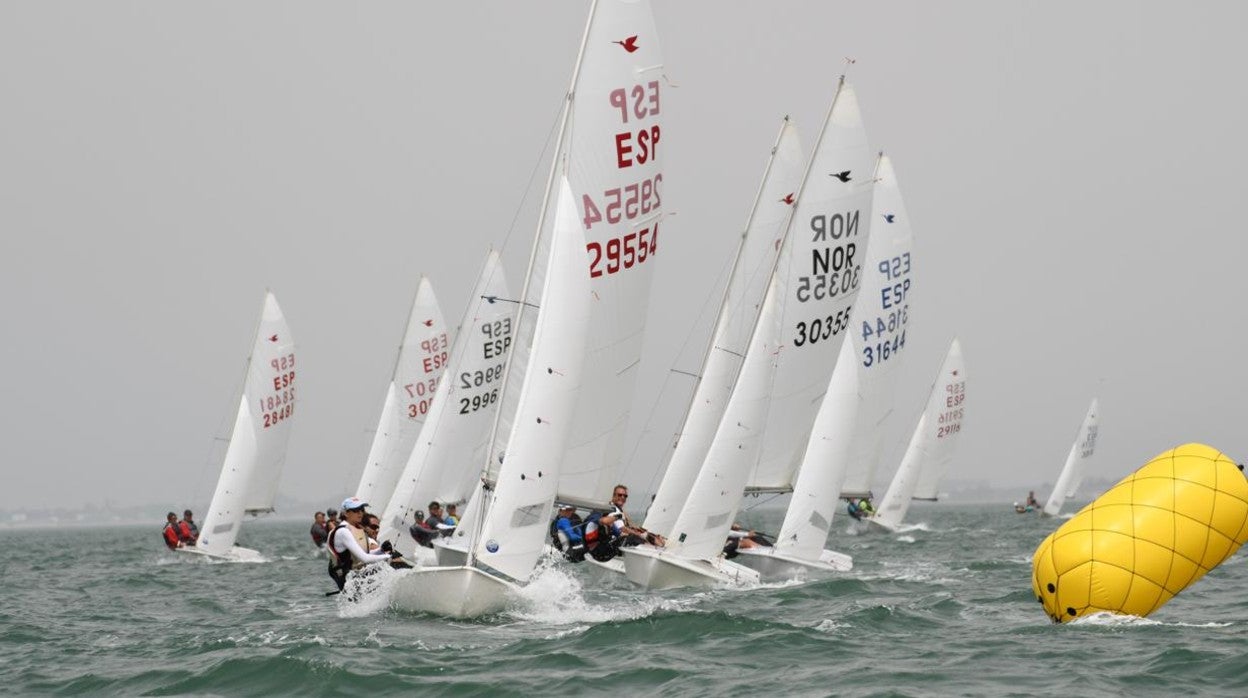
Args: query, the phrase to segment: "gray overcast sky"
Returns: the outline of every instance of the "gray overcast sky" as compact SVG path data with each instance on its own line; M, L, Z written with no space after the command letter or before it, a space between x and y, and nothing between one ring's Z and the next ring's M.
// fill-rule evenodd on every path
M0 345L0 486L7 507L162 502L203 506L210 497L233 414L265 287L274 289L300 346L300 404L280 493L301 499L341 498L359 477L418 275L429 273L448 320L457 321L488 244L504 244L509 277L520 282L534 225L531 207L520 207L536 167L536 199L548 167L538 161L569 79L589 4L564 0L540 2L327 3L7 2L0 4ZM664 94L665 209L678 215L666 224L632 432L640 444L623 480L646 491L686 402L689 384L668 369L696 370L710 313L783 113L792 114L810 147L847 55L873 145L892 155L917 237L915 311L881 481L890 477L951 337L961 336L969 371L967 421L950 478L981 478L1026 489L1054 479L1091 397L1102 399L1098 473L1116 477L1179 442L1201 440L1245 460L1242 268L1248 249L1236 207L1244 189L1248 4L1236 2L755 2L654 0L667 74L679 87Z

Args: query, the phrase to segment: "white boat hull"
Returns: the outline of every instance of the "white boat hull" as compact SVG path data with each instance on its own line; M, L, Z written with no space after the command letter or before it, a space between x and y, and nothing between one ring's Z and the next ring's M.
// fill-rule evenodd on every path
M189 547L175 548L175 552L193 554L216 560L232 562L262 562L267 559L258 551L237 546L231 547L227 553L223 555L214 554L193 546Z
M868 523L863 532L873 532L896 533L898 529L893 525L874 518L864 519Z
M834 573L847 571L853 568L852 556L829 550L822 550L819 560L809 560L790 555L773 547L763 546L738 550L738 556L732 561L758 571L764 580L784 580L804 577L812 573Z
M509 598L518 588L512 583L473 567L472 566L418 568L408 571L393 583L391 594L391 606L396 609L417 613L428 613L456 619L474 618L500 612L505 609Z
M682 587L709 588L724 586L744 586L758 583L761 577L757 571L720 558L713 560L693 560L679 557L660 548L649 546L628 547L623 556L626 577L632 582L649 590L657 590Z
M433 554L436 560L436 565L440 567L459 567L467 565L468 555L467 548L455 546L449 543L444 543L440 540L434 542Z

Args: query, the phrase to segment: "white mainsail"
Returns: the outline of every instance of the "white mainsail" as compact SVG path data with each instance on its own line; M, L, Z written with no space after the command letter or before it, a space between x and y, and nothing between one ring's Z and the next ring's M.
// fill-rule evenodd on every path
M641 354L654 262L659 250L663 178L660 153L666 149L661 128L662 94L666 87L659 44L648 0L599 0L594 3L564 115L556 161L566 162L568 179L583 230L594 297L586 359L585 389L581 394L560 476L560 500L603 507L617 473ZM508 367L506 398L501 406L488 479L493 479L510 434L532 334L533 313L523 306L518 312L515 354ZM550 223L546 218L556 191L551 180L523 296L543 287Z
M871 155L854 90L842 79L800 188L769 285L738 379L703 465L668 540L667 550L680 557L705 560L719 555L748 480L787 488L804 448L843 341L849 331L852 306L860 286L870 227L871 185Z
M705 458L738 376L771 274L781 238L802 178L804 161L796 128L786 116L764 172L763 179L748 219L721 304L719 314L679 436L644 523L646 529L665 536L669 535Z
M1066 500L1074 496L1086 473L1087 465L1094 455L1099 425L1099 410L1098 401L1093 398L1086 415L1051 494L1043 509L1044 515L1057 516Z
M451 350L446 378L433 397L427 418L382 516L382 537L408 556L414 548L407 528L415 522L415 512L424 510L430 500L459 503L466 500L480 474L491 425L496 412L504 365L511 342L514 301L510 298L498 251L490 250L472 293Z
M296 375L295 346L288 324L273 294L266 291L260 323L249 361L240 405L217 485L194 551L218 557L255 557L258 552L234 546L244 513L260 513L272 511L276 489L284 460L295 408Z
M450 339L441 310L428 278L422 275L412 306L392 377L388 386L381 416L355 495L379 509L387 505L424 424L449 359Z
M551 255L522 389L506 455L486 509L481 531L472 551L478 561L514 579L526 582L544 549L551 512L559 482L559 462L567 444L586 364L584 351L591 308L591 289L585 266L585 243L570 189L565 179L561 184L551 244Z
M913 499L936 499L939 483L951 461L963 424L966 391L964 360L959 340L954 339L947 354L901 463L887 491L877 507L877 513L869 520L893 531L901 524Z
M795 481L793 496L776 542L776 548L801 559L818 560L839 501L838 494L865 496L880 452L883 424L891 413L896 372L904 354L911 295L913 237L890 158L881 154L876 170L871 235L864 266L863 288L853 315L853 333L845 341ZM852 473L856 480L851 486L848 479Z

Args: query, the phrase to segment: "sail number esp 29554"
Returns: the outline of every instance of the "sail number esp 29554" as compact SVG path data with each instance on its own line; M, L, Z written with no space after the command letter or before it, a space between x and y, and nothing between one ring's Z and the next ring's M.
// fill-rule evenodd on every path
M599 224L614 225L627 224L630 231L609 237L588 240L586 246L589 257L591 278L615 274L644 263L657 253L661 199L662 172L606 189L599 195L589 192L582 193L583 225L588 232ZM660 83L656 80L608 91L606 99L626 130L614 133L611 144L617 172L630 171L656 161L658 145L661 139L661 128L657 121L660 110Z

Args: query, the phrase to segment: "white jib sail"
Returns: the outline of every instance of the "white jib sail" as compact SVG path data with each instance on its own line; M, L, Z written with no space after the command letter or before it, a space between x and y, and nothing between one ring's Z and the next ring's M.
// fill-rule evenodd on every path
M719 314L679 436L644 523L647 529L668 537L705 458L736 381L774 264L780 241L802 178L804 163L796 127L786 117L769 159L760 188L747 222L722 301Z
M450 338L443 316L429 280L422 275L412 306L392 377L387 389L383 409L356 493L357 497L377 508L383 508L388 504L423 426L450 356Z
M499 254L491 249L474 287L451 350L447 373L428 410L428 415L382 517L382 537L403 550L411 550L411 540L407 533L417 511L424 511L431 500L459 503L465 501L481 471L480 465L485 461L490 427L496 412L504 365L511 341L514 300L510 298Z
M1087 466L1094 454L1099 424L1099 410L1098 401L1094 398L1091 403L1087 413L1052 492L1043 509L1044 513L1050 516L1057 516L1067 499L1074 496L1087 470Z
M266 292L260 324L249 361L240 405L215 492L195 547L212 555L226 555L234 545L244 513L271 512L295 410L295 346L289 327L273 294Z
M561 467L560 498L585 504L605 504L617 474L641 356L653 269L660 247L663 183L661 155L666 149L661 123L666 88L660 47L648 0L598 0L593 7L573 81L556 159L566 158L568 179L585 236L590 279L594 294L587 351L585 385L594 387L582 391L565 460ZM533 313L523 308L518 315L515 353L508 368L506 399L501 409L492 452L506 452L519 386L523 381ZM550 220L544 220L530 265L524 296L541 287ZM550 212L555 190L552 183L544 209ZM491 469L497 467L498 458L491 458Z
M876 170L871 235L864 267L863 290L853 314L853 331L845 341L827 392L822 403L794 485L794 492L776 546L805 559L818 560L839 502L838 493L865 497L879 455L883 425L892 411L895 376L905 347L912 279L912 236L890 159L881 154ZM859 481L853 484L862 491L851 491L848 479L852 472Z
M806 171L740 374L704 463L673 528L667 547L686 558L707 559L719 554L752 471L754 482L775 482L786 489L808 439L818 406L825 392L845 335L850 331L850 314L862 277L870 224L872 158L853 89L842 80Z
M476 560L516 580L527 580L544 549L551 512L558 485L560 458L566 447L579 392L583 381L584 353L591 302L591 289L585 266L585 242L568 183L562 180L556 210L549 263L523 387L509 444L474 551Z
M875 522L893 529L901 524L913 499L935 499L940 480L951 461L958 437L962 429L965 394L965 367L960 343L956 338L952 343L900 465L874 516Z

